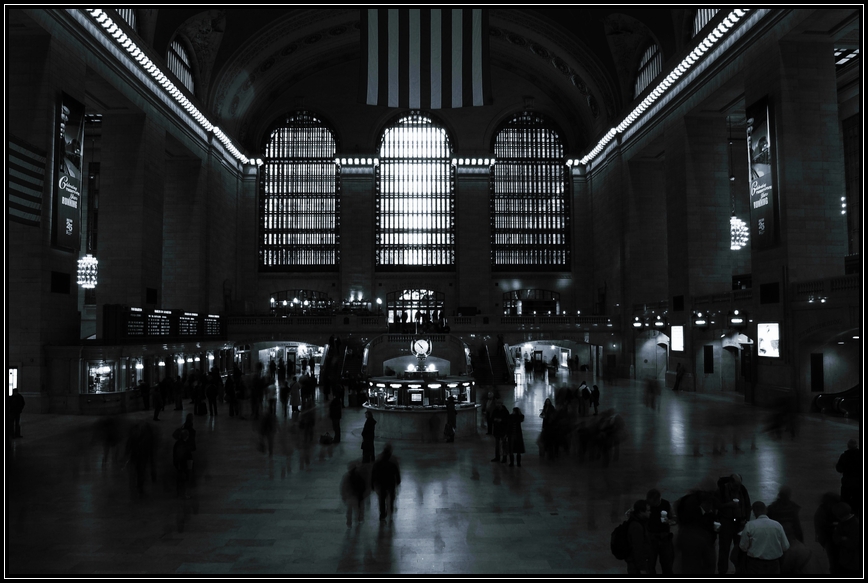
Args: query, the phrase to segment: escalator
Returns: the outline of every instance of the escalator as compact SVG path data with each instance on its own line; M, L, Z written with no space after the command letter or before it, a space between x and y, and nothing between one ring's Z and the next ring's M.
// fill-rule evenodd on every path
M852 418L857 418L861 416L862 406L862 398L861 385L856 385L850 389L836 393L822 393L817 395L812 399L811 408L813 412L819 412L827 414Z

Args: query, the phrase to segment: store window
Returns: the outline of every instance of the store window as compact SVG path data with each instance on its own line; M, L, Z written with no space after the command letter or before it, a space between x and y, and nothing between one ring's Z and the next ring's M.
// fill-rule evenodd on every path
M101 393L116 392L116 367L114 361L95 360L91 361L87 361L87 393Z
M564 271L570 267L570 204L568 176L564 147L559 131L554 124L539 114L526 111L511 117L495 135L493 149L496 161L492 167L490 203L491 264L494 271L529 270Z
M260 271L336 271L339 261L340 172L335 160L337 142L334 132L316 115L307 111L298 111L286 116L268 134L260 175L260 222L259 263Z
M455 226L454 175L451 143L445 129L431 117L417 110L401 117L385 131L380 141L376 201L376 224L375 247L377 270L450 271L455 269Z

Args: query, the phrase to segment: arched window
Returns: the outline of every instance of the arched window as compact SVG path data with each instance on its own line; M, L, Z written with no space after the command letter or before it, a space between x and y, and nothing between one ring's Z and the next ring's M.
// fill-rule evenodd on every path
M119 16L135 31L138 32L136 20L136 16L135 9L129 8L117 8L116 11Z
M692 37L696 37L705 26L709 23L719 10L720 9L709 9L697 9L694 17Z
M493 149L496 161L492 170L490 205L491 229L491 264L494 271L526 270L565 271L570 267L570 205L567 168L563 143L553 124L537 113L525 111L513 117L495 135Z
M336 271L339 261L339 205L340 179L335 157L337 145L334 133L321 119L307 111L297 111L282 119L268 135L260 175L260 221L259 266L261 271Z
M444 128L437 125L429 115L414 111L399 118L395 124L385 130L380 143L376 203L376 269L381 270L448 271L454 269L455 260L454 239L454 187L451 144Z
M171 42L167 57L167 63L170 70L192 94L194 92L194 84L191 65L187 52L177 38Z
M635 83L634 94L634 98L639 96L658 75L662 72L663 58L658 46L659 45L653 44L647 48L643 54L637 74Z

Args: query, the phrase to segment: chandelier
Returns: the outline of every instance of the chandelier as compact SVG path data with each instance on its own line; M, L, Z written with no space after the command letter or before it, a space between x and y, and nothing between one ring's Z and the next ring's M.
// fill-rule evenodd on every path
M78 260L77 284L86 289L92 289L96 287L98 270L98 260L90 254L87 255Z
M731 216L730 224L731 232L731 250L739 250L747 245L749 231L745 222L735 216Z

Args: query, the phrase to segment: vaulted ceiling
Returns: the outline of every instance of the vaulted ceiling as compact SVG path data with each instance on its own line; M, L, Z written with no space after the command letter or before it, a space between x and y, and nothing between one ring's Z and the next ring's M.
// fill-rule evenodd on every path
M360 51L360 9L224 8L194 8L138 9L140 33L158 54L165 55L171 40L179 34L188 41L197 82L196 95L225 132L253 150L259 135L273 119L276 104L292 105L294 88L311 76L334 67L358 66ZM665 57L673 55L689 38L694 9L575 8L517 9L490 9L490 50L492 77L504 72L524 78L562 110L577 141L589 143L606 130L632 100L633 79L643 51L651 42L659 44ZM495 104L504 97L495 91L492 97ZM351 92L357 81L354 77L348 83Z

